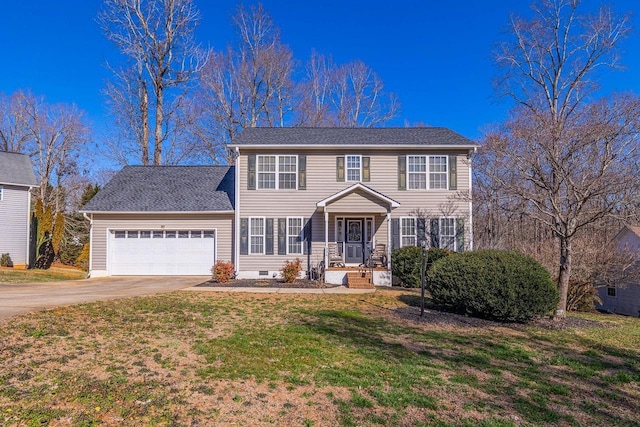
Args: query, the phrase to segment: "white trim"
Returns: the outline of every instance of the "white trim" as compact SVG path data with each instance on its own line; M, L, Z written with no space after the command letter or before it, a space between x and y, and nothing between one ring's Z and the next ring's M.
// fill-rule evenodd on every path
M443 154L406 154L406 188L408 191L443 190L450 190L450 170L449 155ZM440 174L444 173L446 177L446 188L432 188L430 177L431 172L430 163L430 159L436 157L445 158L445 162L446 172L432 172ZM419 157L425 159L425 172L410 172L409 167L409 157ZM425 174L425 188L410 188L410 174Z
M363 163L362 159L362 155L356 154L345 154L345 182L362 182ZM349 180L349 170L356 170L356 168L348 168L349 162L349 157L354 158L358 158L358 180Z
M233 228L234 240L232 244L234 251L233 259L236 276L240 269L240 242L241 238L240 233L240 214L239 210L240 202L240 157L239 148L235 147L236 158L235 156L235 178L234 189L235 193L234 216L234 221L232 225Z
M248 255L265 255L266 249L266 217L262 216L255 216L251 217L248 217L248 228L247 232L248 244ZM262 219L262 230L263 228L262 237L262 252L252 252L252 243L251 239L252 235L251 231L252 225L252 219ZM255 237L261 236L256 234Z
M431 145L409 144L357 144L349 147L355 149L359 149L364 148L368 149L391 150L395 150L399 148L406 149L446 149L450 150L471 149L475 149L480 146L477 144L458 144L454 145L450 144L435 144ZM309 149L324 148L337 149L344 148L344 146L340 144L244 144L240 145L229 145L230 148L246 148L258 150L265 149L296 148L304 148Z
M326 205L358 189L362 190L371 195L390 204L390 208L396 208L400 206L400 204L394 200L358 182L316 203L317 207L326 207Z
M256 190L298 190L299 159L298 154L256 154ZM261 188L259 184L260 180L259 177L260 173L259 168L259 157L275 157L275 170L272 172L262 172L263 173L274 173L275 177L274 188ZM291 157L295 158L295 172L281 172L279 163L280 157ZM285 188L281 189L279 185L279 177L281 173L286 174L294 174L295 178L295 183L294 188Z
M415 244L410 246L418 246L417 220L417 217L408 216L404 216L399 218L399 240L400 238L399 244L400 248L405 247L403 243L403 237L413 237L415 240ZM412 220L413 222L413 234L409 235L408 233L407 235L403 234L403 220L407 219Z
M4 182L0 182L0 185L14 186L19 187L26 187L30 189L35 188L39 188L39 185L35 184L31 185L31 184L18 183Z
M468 169L468 177L469 199L469 222L468 229L469 241L468 245L469 251L473 250L473 203L472 180L472 160L470 154L469 158Z
M123 214L146 215L157 215L166 214L168 215L185 214L231 214L236 212L234 210L220 211L98 211L80 210L79 213L96 214Z
M442 230L442 223L445 219L449 220L453 220L453 235L445 235L448 237L453 237L453 248L443 248L445 249L449 249L457 253L457 218L450 216L442 216L438 218L438 247L443 249L442 240L443 235Z
M30 247L31 239L30 232L31 214L30 210L31 202L31 187L27 192L27 227L26 251L25 266L32 267L29 265L30 255ZM0 186L0 201L2 201L3 194L2 196L3 191L2 186Z
M285 229L286 243L286 255L304 255L304 245L305 241L304 230L304 217L298 216L287 216L285 219L285 225L286 231ZM301 239L300 244L300 252L291 252L289 246L289 219L300 219L300 231L299 235Z

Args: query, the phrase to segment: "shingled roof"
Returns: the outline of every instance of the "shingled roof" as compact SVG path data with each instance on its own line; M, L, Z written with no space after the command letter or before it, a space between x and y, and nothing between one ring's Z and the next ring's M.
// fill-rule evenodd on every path
M89 213L94 212L132 212L208 212L233 211L234 199L234 167L228 166L126 166L111 179L81 211Z
M0 184L23 186L38 186L29 156L22 154L10 152L0 151Z
M478 146L474 142L448 129L439 127L403 128L307 128L301 127L279 128L246 128L231 142L230 147L261 146L356 146L388 147L409 146L432 146L458 148L470 148Z

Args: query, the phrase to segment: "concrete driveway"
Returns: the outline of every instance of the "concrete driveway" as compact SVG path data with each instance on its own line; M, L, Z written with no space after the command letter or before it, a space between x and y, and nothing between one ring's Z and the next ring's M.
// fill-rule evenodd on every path
M148 295L187 288L206 281L211 278L206 276L179 276L175 277L153 276L131 276L127 277L110 277L80 280L43 283L15 284L0 284L0 320L29 312L61 306L128 297Z

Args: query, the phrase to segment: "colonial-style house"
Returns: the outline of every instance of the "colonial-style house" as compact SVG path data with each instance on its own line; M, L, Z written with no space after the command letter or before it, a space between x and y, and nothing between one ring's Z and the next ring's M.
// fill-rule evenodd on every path
M11 258L14 268L27 268L29 261L30 219L31 189L37 186L36 180L30 159L27 155L9 152L0 151L0 254L8 253Z
M233 261L238 278L269 278L277 276L285 261L301 258L306 273L325 265L327 282L346 283L348 270L363 265L376 264L373 281L379 285L391 284L390 254L392 249L403 246L428 245L463 251L472 249L471 204L471 156L478 145L452 131L442 128L251 128L243 131L229 146L235 154L234 166L162 167L125 167L83 210L92 221L91 272L92 276L122 274L206 274L217 259Z

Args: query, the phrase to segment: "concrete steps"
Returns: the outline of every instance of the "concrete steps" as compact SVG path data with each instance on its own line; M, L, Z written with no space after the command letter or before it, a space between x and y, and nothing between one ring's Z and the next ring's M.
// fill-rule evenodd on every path
M347 287L353 289L375 289L372 278L371 273L368 271L363 270L356 272L347 272Z

